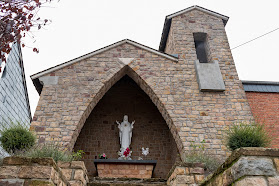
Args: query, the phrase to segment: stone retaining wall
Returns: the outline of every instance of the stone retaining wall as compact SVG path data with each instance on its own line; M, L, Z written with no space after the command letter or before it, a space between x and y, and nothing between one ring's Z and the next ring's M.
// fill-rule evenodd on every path
M36 186L40 185L53 186L55 185L60 186L85 186L89 181L87 175L87 171L85 167L84 162L80 161L64 162L60 162L59 161L57 165L52 158L34 158L12 157L6 157L3 161L3 166L0 167L0 185L15 186Z
M226 186L232 184L236 186L252 185L263 186L279 186L279 149L261 148L254 148L242 148L235 151L232 154L226 161L215 173L208 177L206 179L201 185L204 186Z
M66 186L70 185L52 158L33 158L11 157L6 157L3 161L3 166L0 167L0 185L11 186L28 186L47 185L51 186L53 185Z
M204 165L199 163L185 163L173 167L172 171L171 169L169 176L170 175L167 181L167 185L175 186L179 186L191 184L197 184L204 180Z
M86 186L89 181L87 173L87 170L83 161L73 161L71 162L58 162L58 167L61 168L63 174L66 178L70 185L77 186Z

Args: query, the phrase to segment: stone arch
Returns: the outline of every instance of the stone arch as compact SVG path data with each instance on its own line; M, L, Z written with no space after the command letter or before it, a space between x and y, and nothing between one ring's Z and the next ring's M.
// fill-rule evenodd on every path
M80 132L86 120L97 104L109 89L118 81L123 77L127 74L131 79L135 81L140 88L146 93L154 104L158 109L160 113L166 122L174 139L178 149L181 155L183 154L183 145L178 133L177 129L173 122L173 121L164 105L160 100L154 91L143 78L134 71L130 66L126 65L123 67L105 82L103 86L99 89L98 93L93 97L91 102L90 103L87 107L78 123L77 128L74 133L68 146L69 149L73 149Z

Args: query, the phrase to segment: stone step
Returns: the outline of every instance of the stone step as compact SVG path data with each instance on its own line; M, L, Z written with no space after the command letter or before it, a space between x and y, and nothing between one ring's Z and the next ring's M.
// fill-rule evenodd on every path
M147 179L129 178L102 178L96 177L92 179L91 179L88 185L91 186L144 186L142 185L149 186L166 186L166 180L164 179L155 178Z

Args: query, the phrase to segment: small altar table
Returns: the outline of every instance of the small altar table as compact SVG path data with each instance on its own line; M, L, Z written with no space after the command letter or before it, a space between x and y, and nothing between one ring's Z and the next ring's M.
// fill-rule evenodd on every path
M157 160L128 160L108 159L95 159L94 162L97 171L97 175L100 177L122 178L151 178L154 170L157 163Z

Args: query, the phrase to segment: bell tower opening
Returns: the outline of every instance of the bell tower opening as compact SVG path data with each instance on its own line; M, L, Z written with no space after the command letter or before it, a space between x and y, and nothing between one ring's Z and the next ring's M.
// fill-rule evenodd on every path
M194 34L195 50L196 48L197 59L198 59L200 63L208 63L208 56L207 45L206 38L207 34L205 33L194 33L193 36Z

